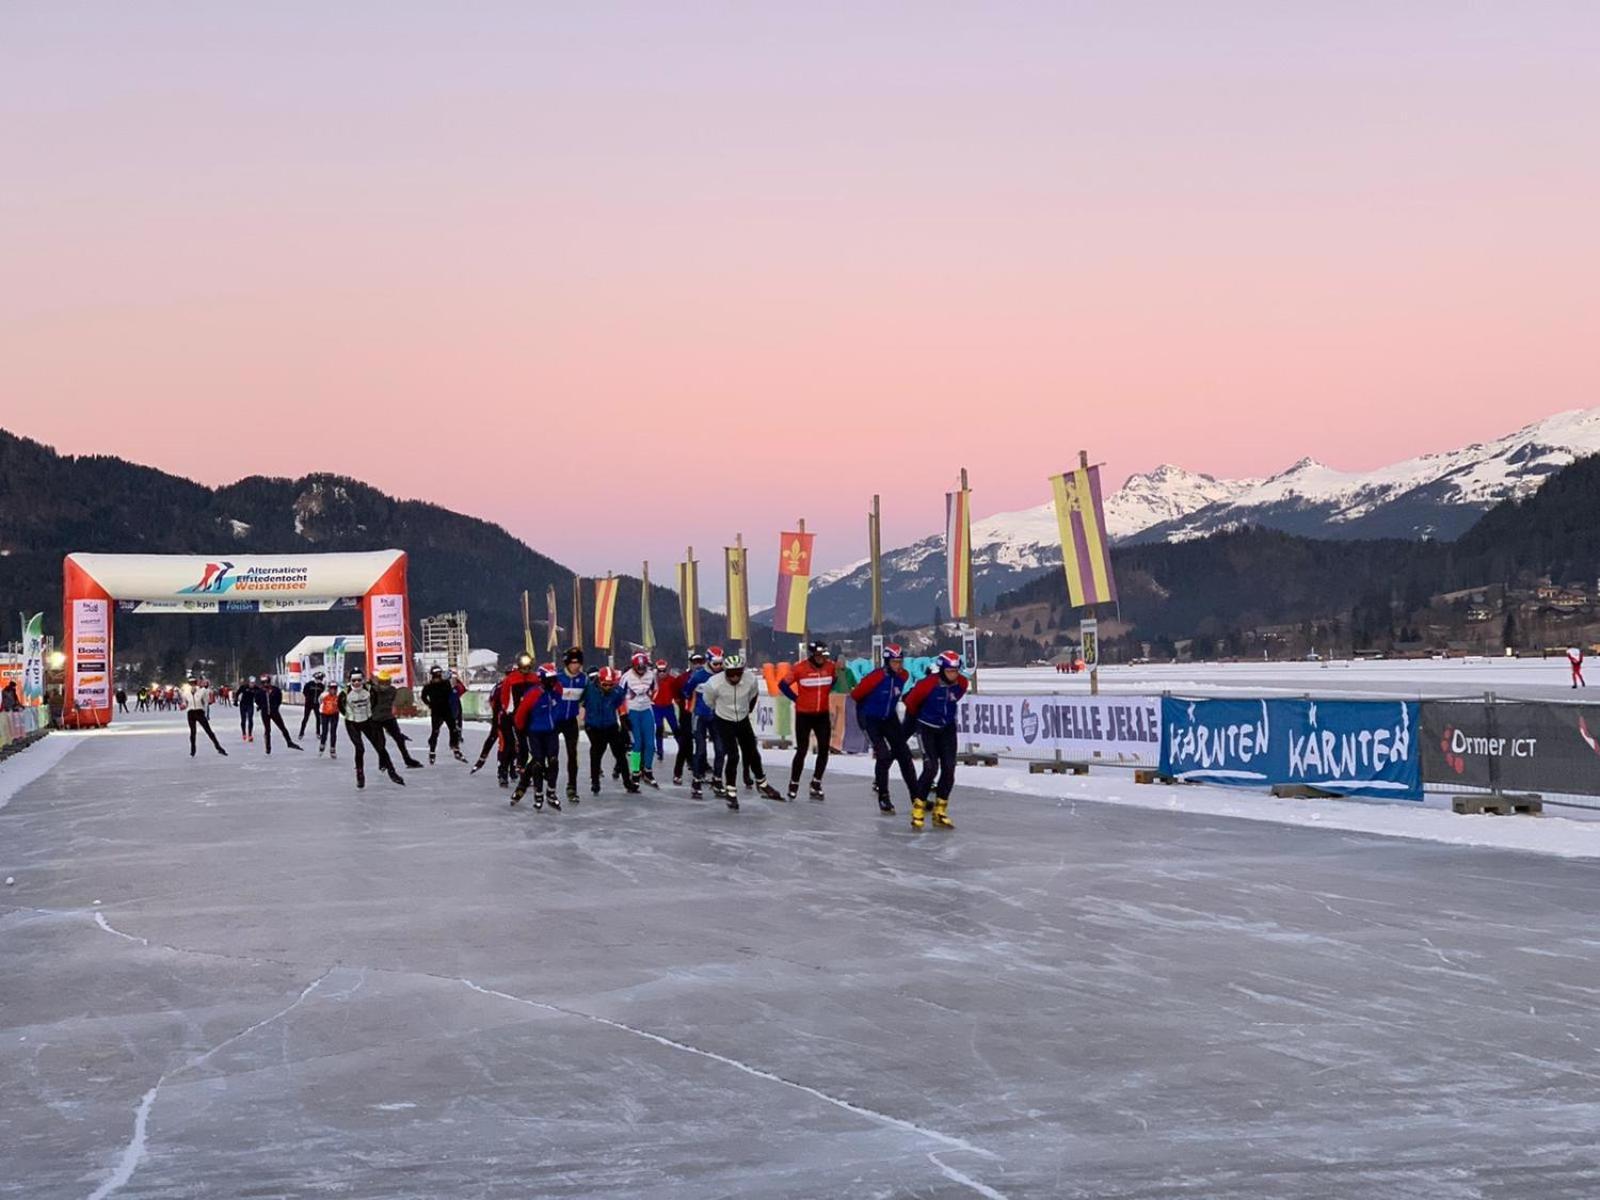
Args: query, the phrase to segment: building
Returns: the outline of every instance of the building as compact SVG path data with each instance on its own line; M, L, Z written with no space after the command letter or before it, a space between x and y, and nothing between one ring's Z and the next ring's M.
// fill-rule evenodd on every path
M464 610L423 618L421 622L421 638L417 656L425 670L437 665L444 669L458 671L463 678L467 677L469 662L469 646L467 628L467 614Z

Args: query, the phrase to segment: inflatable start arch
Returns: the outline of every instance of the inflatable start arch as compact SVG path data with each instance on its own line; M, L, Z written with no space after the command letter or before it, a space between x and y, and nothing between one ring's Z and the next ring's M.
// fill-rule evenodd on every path
M63 720L68 727L91 727L110 723L113 710L114 612L195 614L260 613L361 609L370 671L402 687L411 686L411 643L406 554L398 549L359 553L270 556L201 556L76 553L64 558L63 648L66 654Z

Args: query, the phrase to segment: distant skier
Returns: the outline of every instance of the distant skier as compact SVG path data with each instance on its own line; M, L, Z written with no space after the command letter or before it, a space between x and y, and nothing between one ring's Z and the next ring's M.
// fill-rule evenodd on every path
M1587 687L1583 675L1583 666L1584 656L1582 648L1578 646L1571 646L1566 653L1571 672L1572 688Z
M120 686L116 689L115 696L118 712L124 714L128 713L127 700L127 693L125 687Z
M326 687L318 698L317 733L319 748L319 755L326 749L331 760L337 757L338 734L340 722L340 698L337 683Z
M308 723L313 716L319 713L319 700L325 688L325 672L319 671L302 687L302 717L298 736L304 740Z
M238 689L238 703L242 736L242 740L248 743L253 742L254 722L257 709L257 700L258 684L255 676L251 676L241 682Z
M565 652L563 667L557 678L561 691L557 714L557 729L564 744L566 760L566 796L570 802L577 803L579 799L577 784L580 728L579 711L586 695L589 678L584 668L584 657L581 649L574 647Z
M896 811L891 800L888 781L891 764L898 765L913 802L920 791L918 775L909 747L906 729L899 716L899 705L910 675L904 666L902 647L888 643L882 650L883 666L867 674L850 693L857 706L858 723L869 739L875 757L874 788L881 813L892 814Z
M625 789L630 794L639 794L640 789L628 768L626 746L619 713L626 701L621 686L621 673L611 666L602 668L589 678L582 693L583 725L590 744L590 766L591 794L599 795L604 754L611 750Z
M203 730L219 754L224 756L228 754L221 745L209 723L208 710L212 697L209 685L191 675L181 689L181 696L187 715L191 757L195 757L197 746L197 731Z
M339 711L345 722L346 731L354 747L356 780L358 789L365 787L364 754L364 740L371 743L377 752L379 768L396 784L404 786L405 780L397 771L385 747L383 734L373 723L373 696L361 671L352 671L348 686L339 698Z
M971 684L961 671L962 661L957 653L946 651L933 662L937 671L919 682L904 698L908 724L914 722L923 748L923 769L912 805L911 825L914 830L922 830L930 798L934 797L932 820L936 827L954 829L947 811L955 775L957 748L956 723L959 703Z
M394 685L387 679L381 676L374 676L368 686L371 696L372 715L371 720L372 727L380 738L386 734L393 739L406 766L415 769L420 768L424 765L411 755L407 746L407 739L400 727L393 711L398 693Z
M725 778L719 792L730 809L737 810L739 806L737 786L741 759L751 773L758 793L771 800L785 799L767 780L751 718L761 693L758 677L746 673L742 656L729 654L725 659L723 673L701 685L700 694L715 713L725 752Z
M511 806L517 805L527 792L531 780L535 786L534 809L543 809L547 798L553 811L562 811L556 792L559 766L558 755L560 735L558 730L562 693L555 664L547 663L537 669L536 682L525 690L514 714L515 727L529 745L529 756L510 801Z
M453 688L445 678L442 668L435 666L430 669L430 679L421 690L421 697L430 714L429 763L435 763L440 728L444 728L447 732L449 747L457 760L465 763L466 759L460 748L460 734L452 713Z
M832 728L829 700L837 673L836 665L830 660L826 644L814 642L809 645L809 656L792 667L788 677L780 683L779 689L794 705L794 733L796 746L788 788L788 799L793 800L797 797L808 751L814 737L816 741L816 760L809 795L812 800L824 800L822 781L831 750Z
M639 777L642 782L652 787L659 787L653 773L655 742L654 694L657 684L657 677L648 655L642 652L632 655L631 669L623 674L622 685L627 698L628 719L632 734L632 744L639 757L640 766Z
M289 749L299 751L303 748L293 740L281 715L283 693L271 675L263 676L257 695L258 706L261 711L266 744L266 753L270 755L272 751L272 729L274 725L282 732L284 740Z

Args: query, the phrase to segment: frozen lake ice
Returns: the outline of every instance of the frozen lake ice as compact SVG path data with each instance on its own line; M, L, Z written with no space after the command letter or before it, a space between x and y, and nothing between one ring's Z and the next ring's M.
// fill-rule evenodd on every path
M609 793L560 815L507 809L504 792L452 762L355 791L348 763L239 746L190 761L177 720L157 715L92 735L0 810L0 903L0 1195L23 1197L894 1197L1578 1198L1600 1195L1597 873L1592 861L993 791L957 785L955 833L920 833L878 814L855 767L836 774L826 804L749 802L739 814L670 789L637 801Z

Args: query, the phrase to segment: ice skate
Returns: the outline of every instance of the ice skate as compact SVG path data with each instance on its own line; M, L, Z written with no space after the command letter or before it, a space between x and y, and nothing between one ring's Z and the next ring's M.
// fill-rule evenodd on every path
M916 831L924 830L926 806L923 800L919 798L914 798L912 803L911 816L911 828Z
M386 769L386 772L393 783L401 786L405 786L405 780L392 765Z
M591 786L590 790L592 796L599 796L601 789L601 785L598 779L591 780Z
M730 789L726 793L724 798L727 806L730 810L738 811L740 807L736 789Z
M464 763L468 762L467 757L458 749L452 751L454 758L459 762Z
M791 780L787 789L787 799L792 802L798 798L800 784L795 780Z
M580 798L578 789L575 784L569 784L566 790L566 799L571 803L577 804Z
M781 794L764 779L757 781L756 790L758 794L770 800L786 800Z
M509 802L510 806L514 807L519 804L526 794L526 789L519 785L513 793Z
M546 799L544 790L540 788L535 791L535 798L533 806L536 811L540 811L544 808Z
M547 800L550 808L556 812L562 812L562 805L553 788L548 794Z
M812 801L825 801L825 795L821 781L815 779L811 782L808 795Z
M703 786L701 780L694 780L691 786L690 798L696 800L703 799Z
M933 813L933 824L939 828L953 830L955 827L948 814L948 800L941 799L936 802Z
M430 766L436 763L436 752L430 749L428 756L428 762Z
M675 787L679 787L683 786L683 778L681 774L675 774L673 778L673 784Z
M653 772L646 770L641 772L640 778L642 782L653 788L659 789L660 785L653 776Z
M481 770L486 764L486 758L480 758L472 768L470 769L469 774L474 774ZM464 757L461 761L466 761Z
M356 784L359 789L364 789L366 780L365 773L363 768L358 767L356 770Z
M891 815L896 812L888 791L886 790L878 793L878 806L881 813Z

